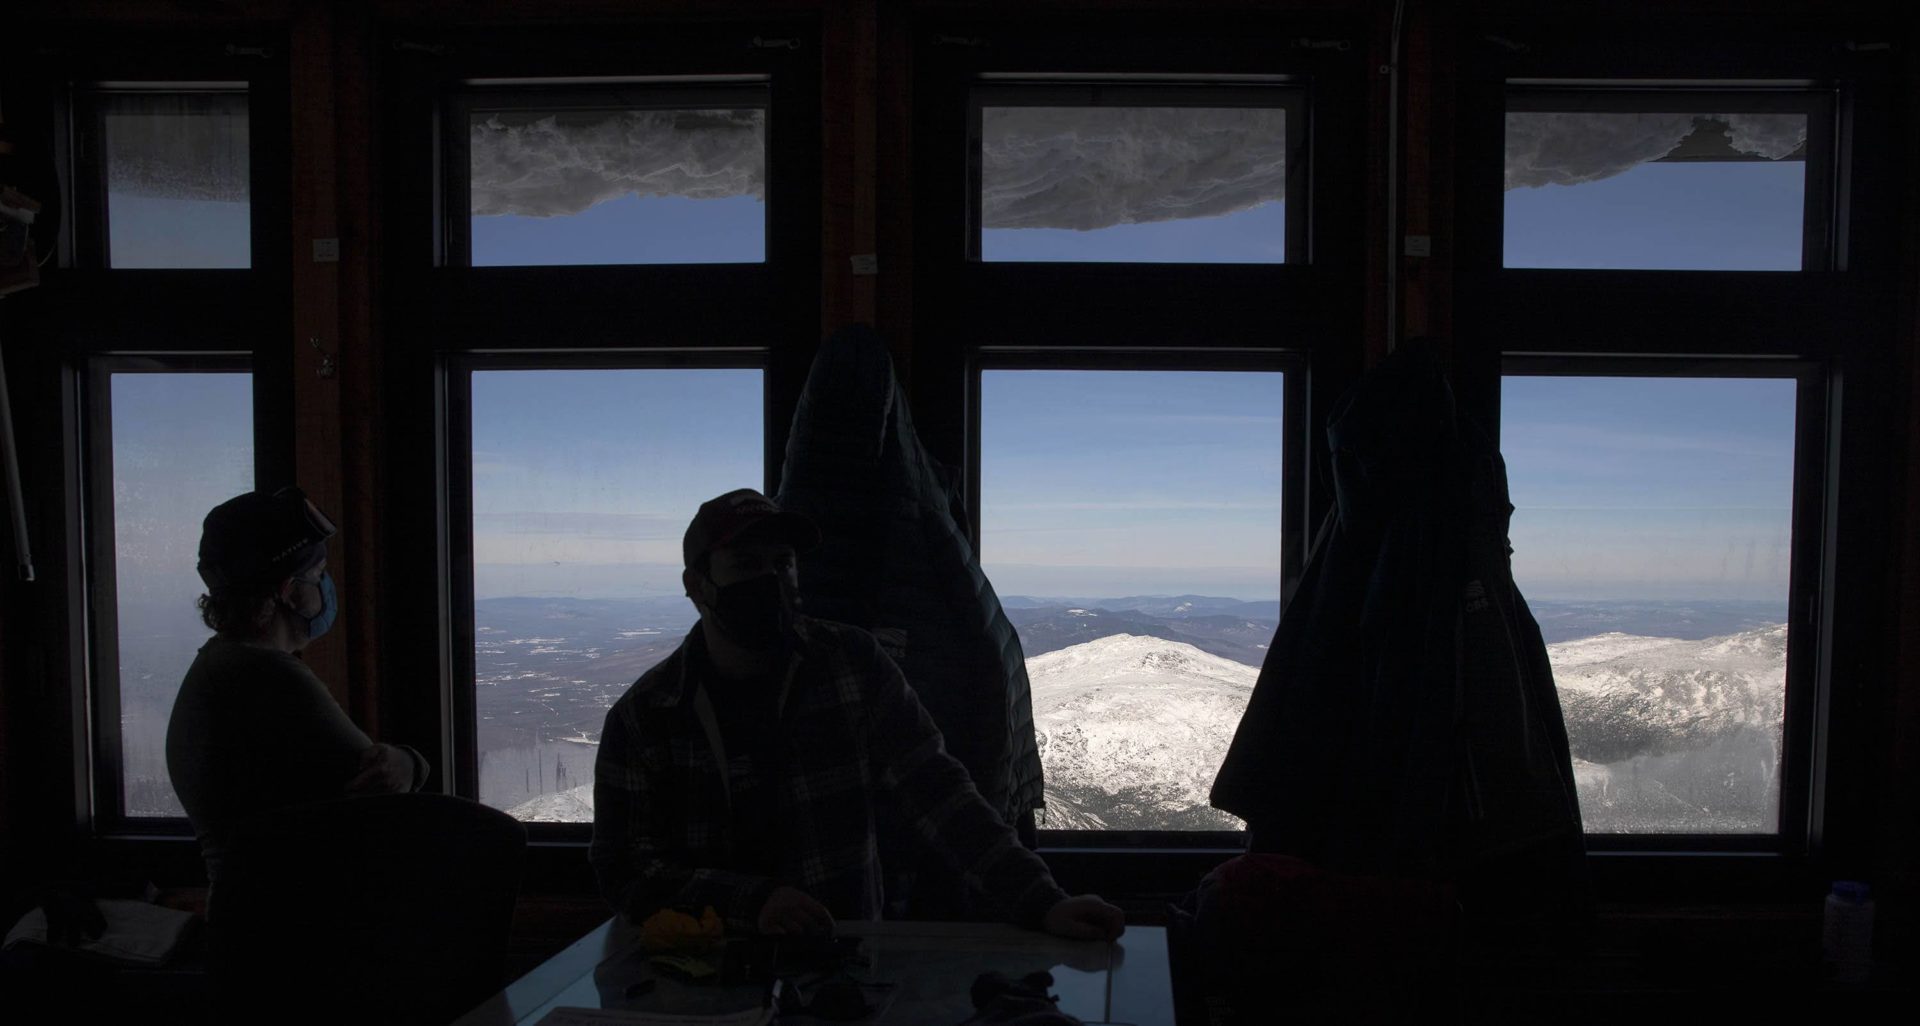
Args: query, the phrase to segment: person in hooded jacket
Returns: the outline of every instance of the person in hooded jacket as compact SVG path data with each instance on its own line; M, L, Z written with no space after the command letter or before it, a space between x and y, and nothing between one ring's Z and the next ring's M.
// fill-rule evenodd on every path
M876 815L884 802L960 871L987 904L1016 924L1076 939L1112 940L1124 930L1122 911L1092 895L1069 897L974 786L898 669L870 634L857 628L798 614L797 554L818 544L819 532L809 519L780 509L758 492L743 488L703 503L683 538L683 583L701 618L677 650L638 679L608 712L596 762L594 831L589 855L603 895L615 910L641 922L660 909L715 910L732 933L831 934L836 919L878 920L884 904Z

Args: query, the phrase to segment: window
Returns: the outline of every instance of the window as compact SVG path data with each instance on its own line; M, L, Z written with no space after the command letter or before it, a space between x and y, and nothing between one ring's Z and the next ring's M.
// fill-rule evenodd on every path
M159 268L247 268L252 264L248 96L243 86L208 86L184 90L172 87L96 89L83 94L82 111L92 122L80 135L85 167L93 172L97 243L107 266L120 269Z
M1046 779L1046 807L1037 824L1047 830L1220 831L1242 826L1207 803L1211 783L1245 708L1278 618L1282 568L1286 374L1276 371L1024 369L984 369L979 376L979 475L981 560L1021 638L1032 688L1034 720Z
M567 30L474 29L442 56L394 53L384 60L383 136L416 172L416 188L389 190L384 212L407 294L388 329L429 343L392 356L388 372L436 389L442 403L394 412L399 431L439 441L392 478L411 503L392 517L442 545L394 554L392 573L447 582L432 629L442 646L413 667L440 676L441 690L414 708L447 726L436 758L456 793L512 813L544 839L584 841L592 812L593 769L607 708L679 641L697 617L680 584L679 541L699 502L740 486L767 488L767 453L779 453L806 365L806 348L785 343L818 335L820 320L821 133L818 37L791 27L688 23Z
M1855 683L1836 670L1838 655L1873 643L1871 603L1879 561L1848 536L1873 516L1854 504L1872 476L1844 453L1877 421L1846 377L1877 374L1888 321L1859 301L1863 270L1894 260L1891 237L1879 234L1873 183L1898 177L1884 157L1890 124L1870 115L1884 88L1867 65L1778 22L1725 33L1719 24L1682 17L1572 32L1507 23L1494 29L1505 43L1463 57L1459 142L1452 336L1485 355L1460 362L1462 405L1500 427L1515 510L1511 524L1514 574L1544 629L1566 720L1589 849L1620 857L1594 860L1596 882L1609 897L1638 901L1649 875L1728 895L1758 893L1810 858L1838 806L1823 799L1850 788L1844 751L1861 726L1845 726Z
M1505 121L1505 212L1504 267L1790 271L1822 267L1826 257L1827 167L1822 157L1827 110L1812 93L1787 91L1726 93L1571 90L1511 87Z
M1194 85L1161 88L1118 84L1074 86L1064 84L986 85L975 90L976 256L985 261L1203 263L1283 263L1289 259L1288 197L1305 194L1298 92L1278 86L1229 88Z
M1348 173L1316 174L1316 162L1344 169L1365 163L1365 82L1349 39L1303 35L1299 22L1255 13L1173 33L1140 24L1062 25L984 32L958 22L914 49L913 379L967 388L914 388L915 415L931 450L967 464L978 555L1024 647L1047 792L1035 823L1047 848L1224 848L1244 845L1240 823L1208 805L1212 779L1237 727L1276 624L1284 580L1301 569L1309 388L1338 388L1339 372L1307 378L1306 364L1349 338L1363 263L1363 183Z
M1510 530L1515 578L1541 623L1566 722L1585 827L1593 834L1773 834L1781 832L1783 772L1789 758L1788 697L1801 683L1789 674L1789 648L1812 642L1788 631L1794 566L1794 511L1802 381L1793 376L1591 376L1570 360L1558 375L1507 374L1502 385L1501 430L1515 512Z
M100 766L126 817L183 817L165 762L165 737L175 694L196 652L211 634L200 620L195 599L205 591L196 569L201 522L214 505L254 487L255 469L252 381L244 360L147 361L124 358L96 362L92 397L96 430L93 452L96 651L99 668L94 698L101 742Z
M464 208L449 209L449 260L479 266L711 263L758 263L766 257L767 95L764 85L689 90L656 86L591 90L493 89L462 94L447 130L455 166L464 169L463 189L451 191Z
M680 538L699 503L736 487L764 487L764 372L748 366L511 369L482 363L471 371L471 503L474 707L479 800L530 822L590 822L596 749L607 710L641 674L674 650L697 618L681 584Z

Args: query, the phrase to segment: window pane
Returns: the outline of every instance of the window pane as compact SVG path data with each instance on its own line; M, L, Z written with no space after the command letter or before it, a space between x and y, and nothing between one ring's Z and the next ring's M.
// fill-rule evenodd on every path
M1243 712L1278 619L1282 517L1283 376L1279 373L1009 370L980 375L982 561L1021 637L1032 685L1035 723L1047 784L1042 829L1237 830L1240 821L1208 807L1207 793Z
M604 110L476 110L470 117L471 262L474 266L760 262L765 258L766 112L760 109Z
M1796 384L1791 380L1761 379L1508 376L1504 383L1502 430L1515 511L1511 531L1515 577L1542 624L1567 724L1585 827L1592 833L1756 833L1777 831L1784 714Z
M1800 270L1802 265L1807 117L1801 114L1509 112L1506 121L1505 266L1551 268Z
M681 585L681 536L701 502L737 487L763 487L763 374L757 369L589 370L476 371L472 376L473 498L476 693L480 799L527 821L591 821L593 767L606 711L642 673L671 652L698 617Z
M118 675L124 808L129 816L183 816L165 762L165 735L174 700L187 669L210 634L199 618L196 600L206 590L196 571L201 523L212 506L254 487L252 385L249 373L115 373L110 382L114 562L119 656Z
M988 261L1076 261L1275 263L1285 260L1286 111L1278 108L1074 107L1007 106L982 108L981 256Z
M100 95L106 184L110 266L116 268L243 268L250 267L249 135L247 95L237 93L118 93Z

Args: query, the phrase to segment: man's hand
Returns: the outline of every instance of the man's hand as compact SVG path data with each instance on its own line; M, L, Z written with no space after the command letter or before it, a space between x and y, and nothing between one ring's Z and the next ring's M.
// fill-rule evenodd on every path
M350 780L346 788L348 795L369 795L408 792L412 787L415 764L411 755L403 749L383 743L376 743L363 753L359 763L357 775Z
M1046 913L1041 928L1051 934L1065 938L1079 940L1111 941L1117 939L1124 931L1124 915L1121 909L1110 904L1095 895L1079 895L1059 901Z
M827 908L800 890L789 886L778 886L771 893L759 913L756 925L762 934L775 935L798 934L831 935L834 928L834 920Z

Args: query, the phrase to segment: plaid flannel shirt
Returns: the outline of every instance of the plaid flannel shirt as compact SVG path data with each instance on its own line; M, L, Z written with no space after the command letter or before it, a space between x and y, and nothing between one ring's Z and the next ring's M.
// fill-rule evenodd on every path
M878 920L883 904L881 862L876 836L877 803L887 802L1008 919L1033 927L1065 896L1042 861L980 796L963 766L946 753L941 735L898 669L868 633L852 626L802 617L795 624L801 641L779 720L789 773L767 782L777 811L778 871L773 877L733 869L727 777L697 711L705 660L698 626L675 652L641 677L608 711L596 763L594 832L589 854L602 894L615 909L638 920L665 906L713 906L732 930L751 930L766 896L778 885L794 886L822 903L839 919ZM727 769L738 774L741 760L730 755Z

